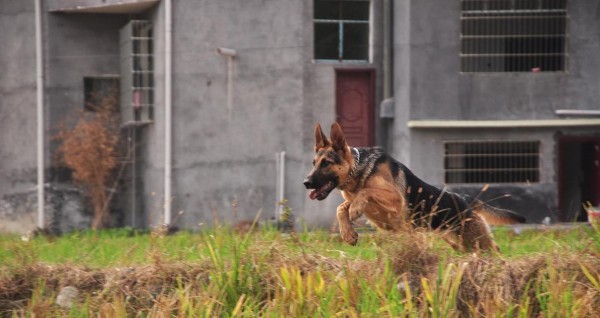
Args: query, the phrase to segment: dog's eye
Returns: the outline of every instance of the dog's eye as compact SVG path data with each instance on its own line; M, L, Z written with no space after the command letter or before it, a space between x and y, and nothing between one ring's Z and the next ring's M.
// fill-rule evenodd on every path
M316 161L314 159L312 162L313 167L315 165Z
M324 168L329 166L331 164L327 161L322 161L321 163L321 167Z

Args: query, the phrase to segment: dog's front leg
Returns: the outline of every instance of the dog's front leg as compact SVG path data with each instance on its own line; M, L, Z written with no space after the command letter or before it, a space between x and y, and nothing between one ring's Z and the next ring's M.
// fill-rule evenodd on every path
M349 208L349 218L351 222L354 221L362 216L369 202L367 195L363 192L360 192L354 199L351 204Z
M337 217L339 225L340 234L342 238L346 242L351 245L356 245L358 238L358 234L353 227L351 222L350 213L349 215L350 201L346 201L338 206L337 211Z

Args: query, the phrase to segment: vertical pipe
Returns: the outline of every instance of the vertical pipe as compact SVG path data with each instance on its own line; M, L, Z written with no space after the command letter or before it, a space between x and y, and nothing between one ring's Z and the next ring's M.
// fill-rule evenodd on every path
M276 153L275 154L275 163L276 167L275 172L276 170L275 191L275 207L274 216L276 221L280 220L279 219L279 213L280 209L279 202L279 190L280 184L279 186L280 180L280 153L278 152Z
M282 209L282 205L281 207L278 203L285 199L285 150L280 152L276 153L276 200L275 219L279 220Z
M130 130L131 137L130 141L130 145L129 145L131 153L132 185L132 193L131 197L132 203L131 209L132 217L132 228L136 228L136 214L137 206L136 202L137 188L137 170L136 172L137 167L136 163L137 159L136 149L137 139L137 127L133 126Z
M393 29L392 21L393 9L392 4L393 0L384 0L383 3L383 100L385 100L393 97L393 66L392 61L393 57L393 53L392 49L393 45ZM389 137L393 135L392 123L390 119L381 121L382 131L381 142L386 148L391 150L393 146L391 138Z
M40 229L44 228L45 201L44 176L44 107L44 82L43 61L42 20L41 11L42 9L41 0L35 0L35 19L36 41L36 69L37 81L36 85L37 89L37 193L38 213L37 224Z
M279 188L279 194L280 200L284 200L285 198L285 156L286 152L284 151L283 150L280 154L280 166L281 170L280 173Z
M168 225L171 223L171 208L172 192L171 188L172 178L172 114L171 85L172 78L171 70L172 64L171 53L172 45L171 41L172 31L171 0L165 0L165 85L165 144L164 189L164 198L165 202L164 207L164 223Z
M279 172L278 193L278 202L280 202L285 199L285 151L281 151L279 154ZM283 206L279 206L278 213L280 214L282 210ZM276 219L279 220L279 214Z
M393 80L392 63L392 43L393 39L392 34L393 34L392 17L392 13L393 9L392 4L393 0L384 0L383 5L384 6L383 10L384 14L383 21L383 43L384 47L383 58L383 74L384 80L383 91L384 99L392 97Z
M228 63L227 84L227 94L228 120L231 121L232 114L233 100L233 74L234 60L234 56L228 56Z

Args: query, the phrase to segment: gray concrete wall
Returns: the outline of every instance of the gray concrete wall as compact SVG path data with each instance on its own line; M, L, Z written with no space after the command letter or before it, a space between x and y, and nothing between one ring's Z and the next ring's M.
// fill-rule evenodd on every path
M252 218L260 211L264 220L274 215L276 186L275 152L286 151L286 172L285 195L299 220L310 226L330 225L335 217L335 208L341 199L336 194L324 202L309 201L301 183L311 166L314 124L319 122L327 128L335 119L335 68L363 68L376 69L376 106L381 101L382 77L382 22L381 1L372 1L371 61L367 63L322 63L313 61L313 1L286 0L282 1L251 0L205 1L179 0L173 3L173 198L164 199L164 149L165 145L164 98L164 2L134 17L152 21L154 25L155 81L154 123L136 129L136 166L129 170L128 179L134 170L137 175L134 194L131 179L125 181L128 189L118 195L123 225L152 226L163 222L164 201L171 201L174 216L183 210L175 225L195 229L201 224L212 225L216 216L223 223ZM120 73L118 31L132 16L111 14L65 13L60 10L113 4L121 1L78 0L74 1L53 0L44 3L44 20L46 79L46 161L48 181L53 182L58 172L54 158L57 142L50 140L62 123L83 108L83 77ZM22 77L9 77L14 83L3 83L2 88L28 91L0 101L13 108L28 99L30 106L19 108L19 113L4 111L9 108L3 104L2 112L25 123L10 120L15 128L30 127L27 134L18 135L27 146L3 150L2 173L10 176L0 181L1 190L30 191L35 184L35 118L30 116L35 110L34 28L33 4L4 3L2 24L19 29L10 33L10 42L24 43L0 54L4 64L14 67ZM233 75L233 102L229 111L227 103L227 59L214 53L217 46L237 49ZM377 143L383 144L381 127L377 125ZM25 155L26 159L6 164L11 158Z
M46 36L46 86L50 136L57 131L59 124L64 121L68 123L68 118L77 119L78 113L84 106L84 94L83 79L87 76L111 75L120 74L119 61L118 31L127 21L126 17L113 15L95 14L50 13L45 16Z
M455 139L496 139L540 140L542 144L542 156L541 181L535 184L495 184L484 194L485 200L508 193L512 194L512 198L495 201L497 205L515 210L528 217L529 221L540 222L546 215L555 220L558 214L557 155L556 135L560 133L580 135L598 135L598 127L584 128L459 129L407 129L407 121L428 119L447 120L508 120L531 119L559 119L553 112L557 109L600 109L600 88L597 79L600 75L599 48L600 4L595 2L570 1L569 16L568 72L542 73L495 73L461 74L459 57L460 47L460 7L458 1L419 0L415 1L395 1L395 89L396 113L392 153L407 164L421 179L438 186L443 186L443 141ZM483 185L451 185L451 189L469 194L476 195Z
M37 212L36 192L37 174L36 156L37 152L36 83L35 20L34 3L26 1L2 1L0 5L0 25L3 42L7 44L0 52L0 62L6 75L0 78L0 87L2 95L0 102L1 142L4 146L0 151L0 199L3 203L2 221L16 226L2 229L22 231L31 230L36 226ZM123 23L124 18L54 14L47 13L47 7L43 6L42 24L43 32L45 87L44 113L45 135L44 145L46 183L62 182L57 169L55 136L61 123L68 122L67 117L77 118L78 111L83 109L83 76L119 73L117 45L111 46L115 36L111 33ZM60 184L46 187L47 195L46 224L53 229L67 229L80 228L89 219L89 212L82 203L86 200L80 191Z
M557 135L567 133L571 134L586 135L597 133L597 128L573 128L559 129L545 128L541 129L527 128L506 128L504 129L416 129L412 131L411 150L411 168L419 177L427 182L440 187L447 186L450 190L479 198L496 206L513 210L526 217L529 222L541 222L546 216L555 221L559 219L558 202L558 153L556 141ZM487 140L541 140L540 155L540 180L536 183L523 183L491 184L487 192L480 192L485 184L444 184L444 141L453 140L472 140L470 139ZM511 196L508 198L499 198L507 194Z
M300 198L293 201L300 209L299 215L304 218L307 224L313 226L328 226L337 222L335 214L337 206L343 201L338 190L334 190L325 201L311 201L302 185L302 181L310 171L314 154L314 125L319 122L329 137L329 127L336 120L335 97L335 70L343 68L370 68L375 70L375 110L376 144L380 145L384 144L382 126L379 119L378 106L382 99L383 75L382 67L383 51L383 22L382 1L374 0L371 5L371 61L367 63L336 63L313 61L313 35L314 29L312 21L313 11L313 1L307 1L304 10L304 31L303 35L304 49L303 53L304 73L303 115L302 129L303 133L301 156L299 164L295 174L291 175L288 188L294 189L290 197Z
M517 73L460 73L460 6L458 1L418 0L410 3L411 38L411 119L555 119L554 109L599 109L600 88L597 79L600 74L600 63L597 58L600 47L599 35L600 21L600 2L572 1L569 8L569 31L567 72Z
M335 216L335 208L340 199L334 197L324 202L309 202L301 182L308 171L312 160L313 131L316 121L328 126L335 120L335 67L375 68L378 76L376 103L380 100L381 66L379 62L362 64L320 63L313 61L312 2L291 0L283 1L232 1L213 2L177 1L173 3L173 160L173 197L171 202L174 215L181 211L177 224L189 228L198 228L198 224L213 225L215 216L222 222L233 222L243 219L251 219L261 210L263 220L274 215L276 175L275 152L286 151L286 172L285 195L298 218L310 226L330 224ZM155 123L143 129L141 170L143 189L140 193L147 225L160 224L162 220L164 157L164 104L163 8L163 3L147 15L155 23L156 99ZM237 50L233 78L233 102L229 113L227 102L227 58L214 53L218 46ZM380 22L373 22L373 61L381 61ZM380 1L374 1L374 21L380 21Z
M0 126L2 130L0 137L0 167L0 195L12 194L30 190L36 186L36 88L35 14L33 2L13 1L1 1L0 6L0 28L2 32L0 36L4 44L0 53L0 62L4 75L0 77Z
M263 218L272 215L275 207L275 152L287 150L289 172L298 169L293 165L301 155L303 74L302 59L303 1L221 1L217 2L179 1L173 3L174 30L173 39L173 213L184 211L177 224L190 228L197 228L199 223L213 225L213 212L220 220L233 223L237 213L238 220L252 218L262 209ZM145 158L148 178L144 182L145 192L157 192L160 201L163 189L162 178L158 177L164 167L162 149L163 140L161 131L164 119L158 110L155 124L148 128L148 150L153 155ZM219 46L237 50L233 75L233 102L229 111L227 103L227 83L228 61L214 52ZM161 25L157 23L157 59L161 56ZM155 223L160 220L161 210L151 212L150 222ZM161 78L164 73L163 63L158 60L156 78ZM157 93L157 110L165 104ZM157 91L161 91L162 81L157 81Z
M34 3L30 1L0 1L0 38L3 44L0 53L0 65L3 70L3 76L0 76L0 145L0 196L3 224L14 224L25 231L35 228L36 222L35 209L30 206L16 213L9 203L11 197L24 192L35 191L37 174L36 165L36 80L35 37L35 20Z

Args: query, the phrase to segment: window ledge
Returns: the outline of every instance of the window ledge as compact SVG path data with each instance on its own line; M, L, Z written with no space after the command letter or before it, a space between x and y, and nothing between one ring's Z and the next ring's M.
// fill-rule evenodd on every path
M407 124L408 128L423 129L463 128L519 128L560 127L575 127L600 126L600 119L549 119L545 120L410 120Z

